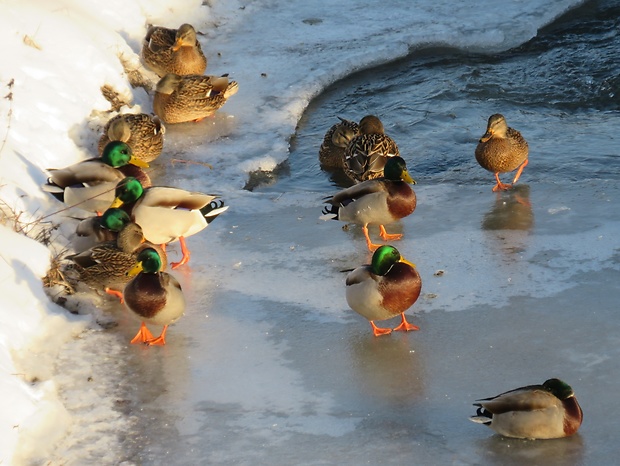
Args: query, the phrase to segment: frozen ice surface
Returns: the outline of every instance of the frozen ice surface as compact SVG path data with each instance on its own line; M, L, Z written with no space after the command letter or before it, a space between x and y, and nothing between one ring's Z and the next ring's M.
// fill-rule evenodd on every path
M188 313L168 331L170 344L161 349L126 346L129 387L125 407L135 426L122 447L132 461L141 464L363 464L602 464L611 461L617 421L608 417L618 366L618 321L615 317L619 274L616 234L620 213L608 209L617 198L617 189L589 184L579 186L521 185L511 193L495 194L481 187L417 186L421 206L401 224L406 237L396 244L406 258L415 262L423 278L423 294L410 313L420 331L374 338L366 321L348 309L344 297L344 270L370 258L358 227L343 231L339 222L317 220L322 194L244 194L240 213L234 208L219 218L208 233L189 238L192 264L178 273L188 299ZM581 431L573 438L541 442L500 438L488 428L468 422L476 399L556 376L571 382L586 415ZM138 326L116 311L124 346Z

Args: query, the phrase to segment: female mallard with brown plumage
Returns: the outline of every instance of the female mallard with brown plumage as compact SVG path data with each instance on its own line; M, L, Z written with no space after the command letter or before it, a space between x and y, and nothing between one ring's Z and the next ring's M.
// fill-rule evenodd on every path
M403 258L397 249L389 245L383 245L374 252L371 264L358 267L348 274L346 281L346 299L350 307L359 314L369 320L375 336L389 334L393 331L387 328L380 328L375 325L374 320L385 320L401 315L402 323L393 330L399 331L419 330L419 327L407 322L404 312L415 303L421 293L421 279L414 265Z
M380 246L373 244L369 238L368 229L368 224L379 225L381 238L386 241L400 239L402 234L388 234L383 226L412 214L416 207L416 195L409 185L415 182L408 173L405 161L399 156L389 158L385 166L385 177L365 181L348 188L325 200L331 206L324 208L322 219L326 220L331 219L363 225L362 226L368 249L372 252Z
M161 77L168 73L173 73L181 75L203 74L207 66L207 60L197 39L196 32L191 24L183 24L177 29L171 29L152 25L147 32L142 48L142 58L146 65Z
M469 418L474 422L484 424L503 436L517 438L540 439L550 439L570 436L576 433L582 423L583 413L572 388L566 383L556 378L546 380L542 385L531 385L515 389L490 398L478 400L474 405L478 407L476 415Z
M190 253L186 245L185 238L201 231L213 220L229 207L216 202L219 196L195 192L190 192L179 188L156 186L145 189L135 178L128 177L118 183L115 192L115 200L109 207L122 207L130 211L131 219L142 227L146 239L155 244L163 245L179 239L183 256L181 260L170 265L174 269L188 262L190 258Z
M123 293L125 305L141 322L139 331L130 343L143 343L147 345L166 345L165 337L168 326L177 320L185 313L185 299L180 285L176 278L162 270L162 264L160 256L156 250L151 248L146 248L138 254L135 265L127 274L134 277L125 287ZM163 325L163 330L159 337L155 338L147 328L146 323L158 325Z
M134 157L145 162L152 162L161 154L163 147L165 128L159 117L143 113L137 114L120 114L108 121L104 128L103 133L98 142L98 150L101 155L105 147L110 141L121 141L127 143L132 150Z
M218 77L214 76L192 75L181 76L176 74L168 73L157 84L153 105L154 111L165 123L179 123L191 121L199 121L213 114L226 103L228 99L238 91L238 82L230 81L227 75Z
M90 287L96 290L102 289L107 293L122 298L121 290L130 279L126 273L135 265L138 254L146 248L156 249L159 253L163 264L161 268L165 268L167 264L166 255L160 247L146 242L141 227L135 223L129 221L118 233L117 240L100 243L78 254L67 257L73 261L73 269L79 276L80 281L85 283Z
M380 119L373 115L367 115L359 122L359 135L355 137L350 141L345 150L344 157L343 166L345 174L353 181L358 182L383 177L385 165L388 158L395 156L399 156L399 151L397 146L393 139L386 135L384 131L384 127Z
M528 155L529 151L527 142L523 137L520 132L508 126L503 115L499 114L494 114L489 117L486 132L480 139L475 151L476 160L485 169L495 174L497 184L494 186L493 191L508 190L519 178L523 170L528 163ZM511 184L502 183L499 178L499 173L504 173L518 170Z
M112 141L106 145L100 158L92 158L61 169L49 169L50 176L46 184L42 188L69 206L73 206L92 212L102 212L106 210L114 198L114 189L118 181L130 175L137 177L144 186L150 186L150 177L138 167L148 167L147 163L135 158L131 149L126 143L119 141Z
M322 166L330 168L343 168L345 150L350 141L359 134L359 125L355 122L338 117L340 122L333 125L326 133L319 150L319 161Z

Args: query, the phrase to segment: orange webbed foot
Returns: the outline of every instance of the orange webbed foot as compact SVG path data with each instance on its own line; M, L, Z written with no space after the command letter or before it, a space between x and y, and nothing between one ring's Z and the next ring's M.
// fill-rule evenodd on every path
M401 324L394 328L394 331L414 331L419 330L419 327L408 322L407 321L404 313L400 315L402 320Z
M173 269L173 270L187 263L189 259L182 258L181 261L177 262L171 262L171 269Z
M373 323L375 322L370 321L371 327L372 327L374 336L388 335L391 334L392 330L388 328L382 328L378 327Z
M512 188L512 184L506 184L501 182L499 178L499 173L495 173L495 176L497 183L493 188L493 192L504 191L508 190L508 189Z
M499 183L494 186L492 190L494 192L502 191L506 191L512 188L512 186L511 184Z
M165 339L160 336L161 337L154 338L150 340L144 342L145 345L152 346L163 346L166 344Z
M139 330L135 337L130 341L131 344L144 343L145 343L150 340L154 340L155 338L151 333L146 326L144 322L142 322Z
M169 326L165 325L160 336L156 338L152 338L144 342L146 345L151 346L162 346L166 344L165 339L165 335L168 327Z
M380 225L380 234L381 238L385 241L395 240L399 240L401 239L403 235L401 234L388 234L385 229L384 225Z

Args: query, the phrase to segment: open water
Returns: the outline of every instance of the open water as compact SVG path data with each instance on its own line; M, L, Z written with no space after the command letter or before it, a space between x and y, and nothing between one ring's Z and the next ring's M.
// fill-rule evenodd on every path
M509 125L519 130L530 143L530 162L521 181L562 183L571 181L619 179L617 127L620 107L620 3L615 0L589 2L541 30L538 36L520 47L497 54L469 54L448 49L414 50L409 57L392 64L358 73L331 86L309 105L291 142L291 155L278 183L270 188L275 191L304 190L324 191L329 186L320 170L316 154L326 129L336 122L335 115L357 121L372 112L381 118L389 135L396 141L418 184L492 184L493 176L479 167L473 155L477 140L485 133L487 118L494 113L503 113ZM337 185L347 185L338 172L328 179Z

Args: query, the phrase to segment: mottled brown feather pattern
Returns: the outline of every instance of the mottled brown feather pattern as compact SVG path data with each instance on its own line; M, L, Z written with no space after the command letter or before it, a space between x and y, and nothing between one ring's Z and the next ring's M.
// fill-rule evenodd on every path
M528 144L519 131L507 126L504 117L499 114L490 116L488 124L487 131L480 141L476 148L475 153L476 159L483 168L494 173L503 173L515 170L528 158Z
M359 125L355 122L343 119L338 123L334 124L326 133L319 150L319 160L321 164L326 167L342 168L344 164L345 150L349 142L359 134Z
M345 150L344 167L345 174L354 181L363 181L382 177L384 173L383 170L387 157L400 155L396 143L388 136L382 133L374 133L370 134L362 134L352 139Z
M136 264L136 258L141 251L147 248L153 248L159 253L162 263L161 270L165 270L167 266L167 256L160 246L144 241L142 230L137 224L128 224L118 235L116 240L103 242L94 246L83 252L69 257L74 263L73 267L79 275L80 279L92 288L118 287L125 284L132 279L126 273Z
M238 91L238 82L225 80L227 86L222 90L222 77L197 75L177 76L170 74L164 77L158 84L153 103L154 112L166 123L179 123L201 119L211 115L224 105L228 99Z
M165 128L158 117L142 113L137 114L124 114L118 115L108 121L104 128L103 133L98 142L98 148L99 154L102 154L104 147L112 140L121 140L130 146L135 157L146 162L150 162L156 159L161 153L163 148Z
M202 50L200 44L196 39L193 44L188 44L174 51L173 46L175 43L178 30L155 26L151 26L147 32L142 48L142 57L145 64L161 77L168 73L173 73L181 75L194 74L203 74L207 66L207 60Z

